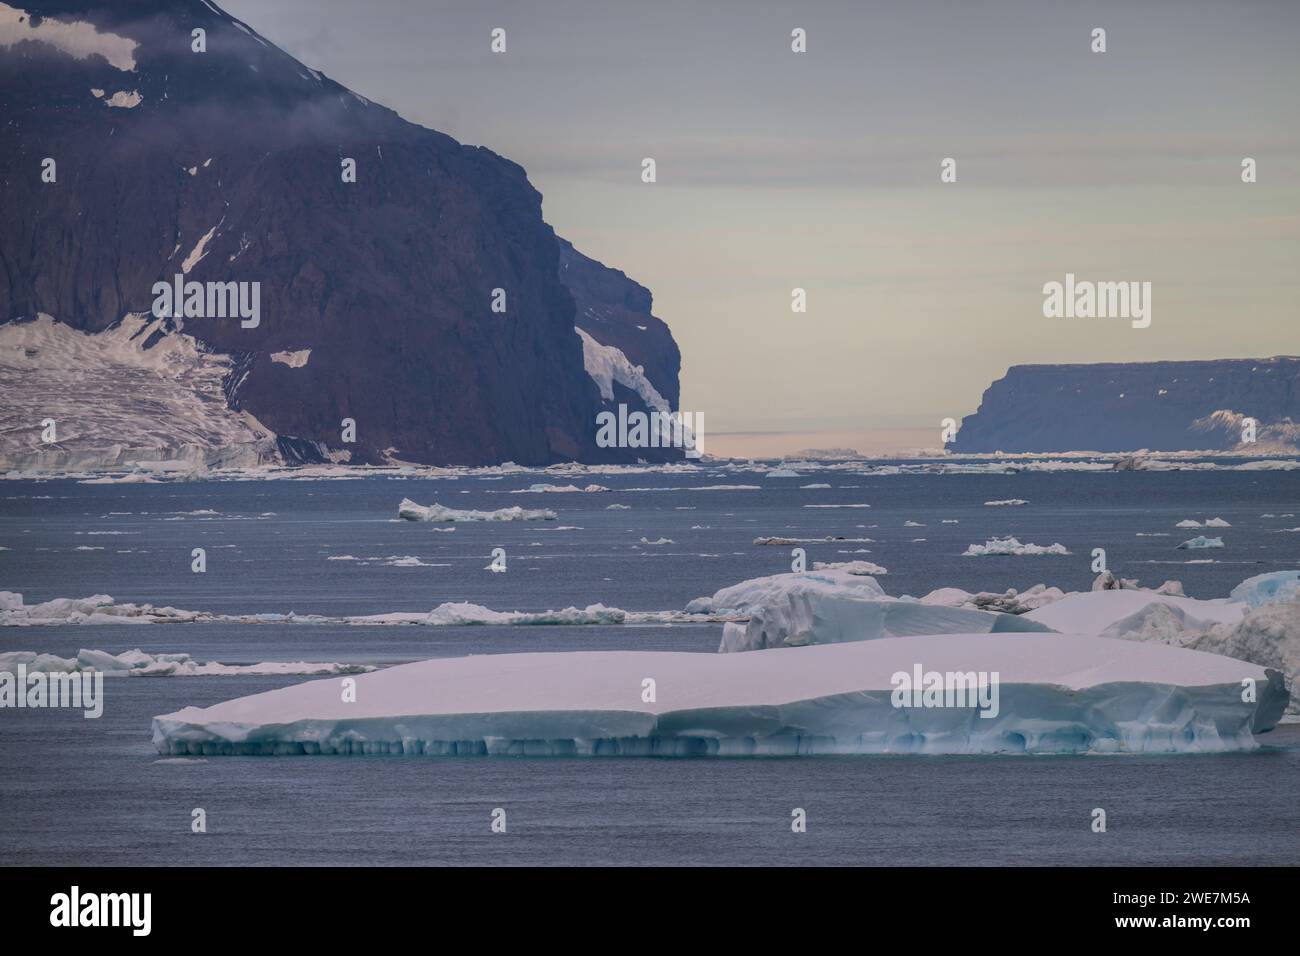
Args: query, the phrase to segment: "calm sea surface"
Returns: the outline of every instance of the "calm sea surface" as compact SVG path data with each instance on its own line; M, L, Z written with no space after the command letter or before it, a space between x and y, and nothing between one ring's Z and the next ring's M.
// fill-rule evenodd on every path
M1160 757L833 757L788 759L212 758L204 762L161 762L149 741L151 716L295 683L303 677L110 679L101 720L66 711L0 710L0 864L1032 864L1300 864L1300 725L1282 726L1252 755ZM535 482L570 483L537 475L484 478L84 485L71 480L0 482L0 588L23 593L27 603L106 592L118 600L224 613L289 612L341 615L428 610L445 601L467 601L500 610L534 610L600 603L632 610L666 610L748 577L789 570L790 548L753 546L755 536L872 538L872 542L805 543L810 562L866 559L889 568L881 582L891 594L922 594L938 586L995 591L1043 582L1077 590L1091 584L1091 550L1103 546L1114 571L1152 585L1176 577L1193 597L1221 597L1247 576L1300 564L1299 509L1300 473L1091 473L875 477L824 471L789 480L733 473L582 476L614 490L595 494L510 494ZM391 663L440 656L532 650L642 649L714 652L721 625L630 627L375 627L213 624L202 625L0 628L0 650L185 652L226 663L297 660ZM545 507L559 512L555 522L434 526L393 520L402 497L460 508ZM1008 534L1026 543L1066 545L1072 556L967 558L965 546ZM1189 553L1174 546L1199 532L1224 537L1225 549ZM1179 519L1224 517L1233 527L1205 532L1174 528ZM496 547L507 551L507 574L484 571ZM1090 832L1092 808L1107 809L1108 833ZM190 833L191 810L207 811L208 833ZM189 571L194 547L207 550L207 573ZM790 812L807 810L808 832L791 833ZM714 484L757 484L757 491L690 490ZM492 834L490 813L506 809L507 833ZM1023 507L985 507L983 501L1028 498ZM384 563L414 556L422 567Z

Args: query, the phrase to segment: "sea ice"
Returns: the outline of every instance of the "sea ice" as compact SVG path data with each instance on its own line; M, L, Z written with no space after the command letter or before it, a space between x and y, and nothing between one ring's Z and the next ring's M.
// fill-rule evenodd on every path
M687 604L687 613L720 613L748 617L746 622L725 624L720 652L738 652L814 644L877 640L894 636L954 633L977 634L1009 631L1050 630L1045 626L1009 615L932 604L888 596L873 578L842 567L808 572L781 574L747 581L721 590L710 598L699 598Z
M75 658L63 658L55 655L26 651L0 653L0 672L15 673L21 664L27 672L68 673L92 671L112 676L149 677L172 676L236 676L259 675L292 676L348 675L366 673L377 669L372 665L304 662L266 662L244 665L229 665L216 662L197 662L187 653L150 654L137 648L117 655L100 650L81 649Z
M153 740L160 754L174 756L253 754L745 755L855 753L1121 753L1217 752L1255 749L1255 735L1271 729L1288 700L1280 673L1224 657L1166 646L1056 634L952 635L902 637L736 654L603 651L468 656L410 663L355 677L355 699L345 700L336 679L311 681L202 708L192 707L153 718ZM998 673L997 713L972 707L895 706L897 674L911 674L919 663L929 671L957 674ZM1242 701L1246 680L1258 688L1255 702Z
M1071 553L1060 543L1044 546L1033 544L1022 544L1014 536L1002 539L996 538L989 540L983 545L970 544L962 556L1000 556L1067 555Z
M1230 594L1231 600L1245 603L1251 608L1255 608L1278 601L1300 601L1300 571L1289 570L1261 574L1247 579L1233 589Z
M854 560L842 562L814 562L814 571L840 570L857 575L888 575L887 569L879 564L864 560Z
M595 484L590 484L585 487L581 487L571 484L561 486L550 483L535 483L524 489L516 489L510 492L514 494L527 493L595 493L611 491L608 487Z
M490 511L464 510L447 507L435 503L429 506L423 506L408 499L403 499L399 506L399 517L410 521L443 522L518 521L549 520L557 520L557 513L546 509L529 510L516 506Z

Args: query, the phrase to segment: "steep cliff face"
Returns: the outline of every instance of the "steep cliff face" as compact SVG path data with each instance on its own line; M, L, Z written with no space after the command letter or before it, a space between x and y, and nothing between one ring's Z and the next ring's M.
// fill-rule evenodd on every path
M108 3L25 0L22 12L0 3L0 109L5 147L0 153L0 321L49 315L82 331L98 332L153 306L153 284L183 273L186 281L260 283L260 324L247 328L234 318L189 318L167 325L232 358L225 390L231 409L249 413L276 435L291 458L346 451L353 462L404 461L468 464L677 457L673 451L598 449L593 419L604 404L584 365L573 302L604 269L589 259L581 281L561 281L561 246L541 215L541 198L519 166L493 153L412 124L301 64L205 0L118 0ZM663 361L655 372L676 396L676 365ZM342 442L342 420L355 419L355 443ZM192 30L205 30L206 52L193 52ZM342 181L344 160L355 160L355 182ZM54 182L43 181L47 158L54 161Z
M1258 420L1257 448L1292 449L1300 435L1300 357L1278 357L1263 359L1231 359L1204 361L1015 366L986 390L976 413L964 419L952 449L959 452L1041 452L1077 450L1122 451L1227 450L1240 445L1244 417Z

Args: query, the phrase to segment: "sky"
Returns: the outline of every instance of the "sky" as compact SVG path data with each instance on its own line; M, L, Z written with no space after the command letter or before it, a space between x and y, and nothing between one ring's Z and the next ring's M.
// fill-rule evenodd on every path
M983 390L1012 364L1257 357L1300 352L1300 2L1281 0L1098 2L851 2L560 0L226 0L222 6L309 66L414 121L518 161L543 195L545 219L581 250L646 285L683 351L682 409L705 415L712 452L781 455L805 447L853 447L872 452L939 445L940 419L974 413ZM1043 286L1068 274L1083 280L1151 282L1151 325L1140 330L1123 318L1045 318ZM944 158L956 160L956 182L939 181ZM490 33L506 30L506 53L492 53ZM655 158L657 182L641 182L645 157ZM794 288L806 290L807 312L791 311ZM1256 160L1256 182L1242 183L1244 157ZM793 29L806 30L807 51L791 51ZM1094 28L1105 29L1106 51L1092 52Z

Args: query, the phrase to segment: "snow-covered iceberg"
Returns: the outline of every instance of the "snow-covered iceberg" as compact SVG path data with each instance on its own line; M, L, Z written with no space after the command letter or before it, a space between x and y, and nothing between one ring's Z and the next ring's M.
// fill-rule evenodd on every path
M1073 593L1028 613L1024 616L1059 631L1113 636L1131 628L1131 622L1154 606L1171 608L1183 617L1207 624L1234 624L1240 621L1246 611L1243 604L1223 599L1203 600L1142 589L1112 589Z
M919 599L922 603L951 607L957 607L1019 615L1046 605L1067 596L1061 589L1040 583L1022 591L1010 587L1004 592L983 592L973 593L957 588L948 587L935 589Z
M1050 631L1047 626L1012 615L934 604L888 596L874 579L846 568L774 575L750 580L725 588L709 598L699 598L686 605L689 613L730 614L747 617L746 621L725 624L720 652L754 651L772 648L875 640L898 636L932 634L984 634L1011 631Z
M355 694L341 694L338 679L316 681L153 718L153 742L163 755L285 754L740 755L856 753L1155 753L1251 750L1282 713L1287 697L1280 673L1228 658L1158 645L1054 634L912 636L739 654L663 652L589 652L488 655L421 661L355 677ZM897 677L919 666L945 674L997 673L998 708L895 705ZM1253 700L1242 688L1254 685Z
M1300 572L1288 571L1255 576L1233 590L1231 599L1196 599L1144 589L1118 589L1073 594L1024 616L1055 629L1133 641L1157 643L1224 655L1282 671L1294 696L1287 714L1300 717L1300 697L1293 693L1300 684L1300 599L1287 584L1295 585Z
M1247 579L1233 589L1230 594L1230 600L1241 602L1253 608L1280 601L1300 601L1300 571L1288 570L1257 575Z

